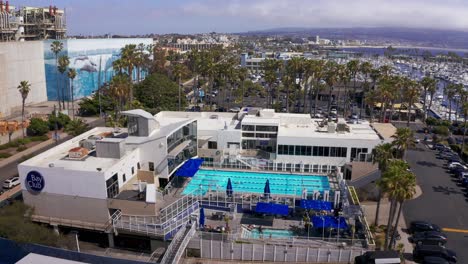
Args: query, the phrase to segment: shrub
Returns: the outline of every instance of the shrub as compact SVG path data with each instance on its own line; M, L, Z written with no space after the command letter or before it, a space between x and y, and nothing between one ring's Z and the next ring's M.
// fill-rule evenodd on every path
M432 117L428 117L426 120L426 124L429 126L436 126L440 123L439 122L436 118Z
M433 130L434 133L440 135L444 136L448 136L450 132L448 127L444 126L436 126Z
M77 119L70 122L66 125L65 130L68 133L74 136L80 135L81 134L89 130L89 126L80 119Z
M49 130L49 128L47 122L41 119L37 118L32 118L29 127L27 128L27 132L28 136L41 136L46 134Z
M69 116L62 113L59 113L57 118L54 113L53 111L49 116L48 123L50 131L55 129L55 124L57 123L58 130L59 129L61 129L67 125L71 120Z
M16 150L18 152L19 152L23 151L27 149L27 147L23 145L19 146Z
M7 158L13 156L11 154L7 153L0 153L0 159L2 159Z
M30 140L34 142L41 141L45 141L49 139L47 135L42 135L40 136L36 136L30 137Z

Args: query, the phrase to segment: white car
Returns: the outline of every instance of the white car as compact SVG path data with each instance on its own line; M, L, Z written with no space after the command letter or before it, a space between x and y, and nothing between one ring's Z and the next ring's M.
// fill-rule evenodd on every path
M3 188L6 189L10 189L20 184L19 177L13 177L13 178L5 180L5 182L3 184Z
M457 167L463 167L464 169L468 169L467 166L459 162L453 162L449 164L448 167L449 169Z

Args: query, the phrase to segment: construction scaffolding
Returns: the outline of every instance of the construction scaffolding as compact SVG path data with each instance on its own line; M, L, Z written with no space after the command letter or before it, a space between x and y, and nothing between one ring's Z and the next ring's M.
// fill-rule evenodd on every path
M15 41L43 40L46 39L64 39L66 34L66 21L65 10L61 10L54 6L39 8L41 7L20 7L17 9L9 4L9 1L4 2L0 0L0 42Z

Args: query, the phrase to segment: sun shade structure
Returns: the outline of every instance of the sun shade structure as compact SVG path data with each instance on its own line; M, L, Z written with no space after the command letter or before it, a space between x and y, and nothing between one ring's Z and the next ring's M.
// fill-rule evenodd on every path
M313 216L312 221L314 227L317 228L324 228L347 229L348 227L345 218L341 217L338 218L333 216Z
M203 162L203 159L190 159L187 161L176 171L175 176L182 177L192 177L196 174L200 167Z
M256 205L256 207L255 212L260 213L276 215L288 215L289 213L288 207L287 205L268 203L258 202Z
M311 200L301 199L300 203L300 207L304 209L322 210L331 211L332 207L332 203L327 201L315 200Z
M232 196L233 192L233 190L231 180L229 177L228 180L226 188L226 192L227 196L230 196L228 197Z

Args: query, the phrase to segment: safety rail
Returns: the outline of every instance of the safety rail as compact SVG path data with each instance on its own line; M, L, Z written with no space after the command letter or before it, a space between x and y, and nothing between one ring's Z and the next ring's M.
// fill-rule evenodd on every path
M52 225L57 225L70 227L87 229L101 231L106 231L107 229L107 222L105 223L96 223L84 221L76 220L72 220L63 218L49 217L36 215L32 215L31 220L36 222L40 222Z

